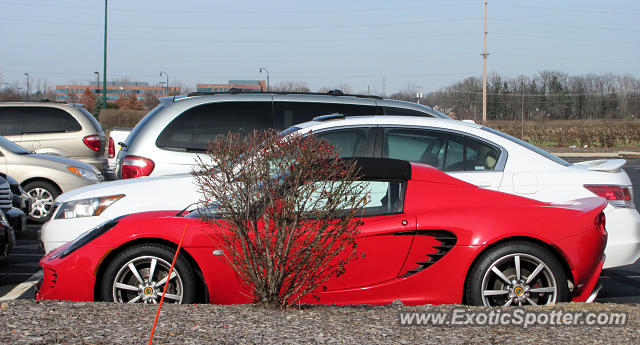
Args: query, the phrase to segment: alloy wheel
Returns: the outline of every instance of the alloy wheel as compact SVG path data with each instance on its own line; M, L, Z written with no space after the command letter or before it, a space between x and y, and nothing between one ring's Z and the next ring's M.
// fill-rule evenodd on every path
M30 198L32 202L31 208L29 214L32 218L41 219L48 217L54 204L54 198L48 190L44 188L36 187L37 188L30 189L27 193Z
M557 279L548 265L535 256L523 253L513 253L501 257L493 262L485 272L481 287L482 301L485 306L506 306L539 305L551 303L555 303L558 295Z
M171 303L181 303L183 296L184 288L180 273L174 268L170 278L168 275L170 267L170 263L161 258L154 256L140 256L132 259L122 266L117 273L113 282L112 291L114 301L122 303L148 303L155 304L159 303L166 283L168 284L165 296L165 301Z

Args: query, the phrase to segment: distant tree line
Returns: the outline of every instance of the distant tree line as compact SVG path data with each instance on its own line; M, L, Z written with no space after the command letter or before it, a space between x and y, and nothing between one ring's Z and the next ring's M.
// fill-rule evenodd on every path
M542 71L533 77L521 76L509 80L496 73L491 73L487 80L487 119L492 120L519 120L524 115L524 120L561 119L598 119L621 118L629 119L640 117L640 80L628 75L603 74L599 75L592 74L573 76L557 71ZM393 98L435 105L443 112L454 115L458 119L482 120L482 78L470 77L437 91L425 95L423 99L417 99L417 88L412 85L390 96Z

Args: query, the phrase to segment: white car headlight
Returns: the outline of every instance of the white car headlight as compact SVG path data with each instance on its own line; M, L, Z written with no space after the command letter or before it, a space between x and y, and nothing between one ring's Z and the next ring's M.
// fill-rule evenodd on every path
M84 168L72 166L67 166L67 170L74 174L87 180L93 181L97 181L98 179L97 174L92 170Z
M64 202L61 204L56 214L55 219L70 219L74 218L98 216L107 208L115 202L125 196L125 194L117 194L119 195L114 195L75 200Z

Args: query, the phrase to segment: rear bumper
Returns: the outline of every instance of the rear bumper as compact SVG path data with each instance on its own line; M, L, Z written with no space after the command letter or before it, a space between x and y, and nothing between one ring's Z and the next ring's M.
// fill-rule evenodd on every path
M606 227L609 234L608 241L605 251L607 257L604 268L609 268L632 264L640 258L640 215L636 209L626 208L615 208L609 211L605 211L606 221Z
M102 173L108 168L107 158L104 156L98 156L94 157L73 157L71 158L76 159L85 163L92 165Z

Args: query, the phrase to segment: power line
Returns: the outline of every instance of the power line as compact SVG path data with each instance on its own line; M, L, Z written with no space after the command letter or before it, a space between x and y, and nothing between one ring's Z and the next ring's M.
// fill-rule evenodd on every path
M635 61L631 60L612 60L592 59L588 59L567 57L563 57L542 55L522 54L506 52L500 52L498 53L494 53L494 55L499 56L518 56L536 59L552 59L572 61L578 61L591 62L613 64L640 64L640 61L636 60Z
M504 6L511 7L529 8L560 11L574 13L592 13L601 15L602 14L621 15L636 16L640 15L640 12L616 12L608 11L594 10L578 8L566 8L550 7L530 5L517 4L512 2L492 1L492 3L497 4Z
M618 27L617 28L607 27L585 26L554 23L535 22L519 20L499 19L494 19L495 21L522 24L542 25L547 26L566 27L571 28L592 29L596 30L617 31L628 31L639 32L640 29L634 29Z
M121 37L110 37L109 40L124 41L164 42L170 42L179 43L183 42L204 44L209 43L247 44L245 43L258 44L289 43L322 42L341 42L385 40L389 39L396 40L412 39L430 37L449 37L462 36L467 37L468 33L448 33L444 34L422 35L404 35L368 37L344 38L338 38L334 37L319 39L304 38L298 39L280 39L268 40L262 39L246 40L230 39L226 40L202 39L188 39L184 38L176 39L164 39L143 37L139 38ZM94 36L68 35L54 34L32 33L22 33L26 36L47 37L78 38L79 39L102 40L102 37Z
M162 13L168 13L172 14L179 13L187 13L204 14L208 13L215 14L280 14L287 13L291 14L308 13L340 13L353 12L357 13L372 12L400 11L409 10L427 9L445 7L455 7L474 6L475 2L462 2L456 3L431 4L427 6L414 6L394 7L372 8L361 7L357 8L321 9L288 9L266 10L228 10L216 8L215 10L192 10L183 8L167 9L139 8L110 8L110 11L125 12ZM34 7L32 6L45 7L51 7L65 9L102 10L96 7L76 6L53 4L49 2L43 3L6 1L2 1L3 3L21 6Z
M117 24L110 24L110 27L115 28L159 29L174 30L182 29L193 30L280 30L303 29L318 29L337 28L380 27L404 25L410 25L436 23L448 23L470 21L475 21L477 18L468 18L412 21L379 23L353 24L330 24L306 25L294 25L276 26L272 25L260 26L182 26L160 25ZM84 26L97 27L102 27L102 25L93 23L84 23L61 21L26 19L22 19L6 17L0 17L0 20L7 21L42 23L62 25Z
M573 97L584 96L609 97L613 96L606 96L601 93L597 93L592 93L545 93L535 94L527 93L529 94L517 93L487 93L487 95L492 96L517 97ZM640 97L640 89L635 89L633 90L621 91L616 90L615 93L619 95L636 94ZM475 94L480 95L483 93L480 91L472 91L452 90L440 91L444 93L448 92L468 94Z
M492 31L493 36L494 35L514 36L521 37L531 37L536 38L556 40L567 41L584 42L604 44L610 44L633 45L640 45L640 42L621 41L601 40L575 39L577 38L566 38L555 36L531 35L532 34L510 32L508 33L500 32L496 32Z

